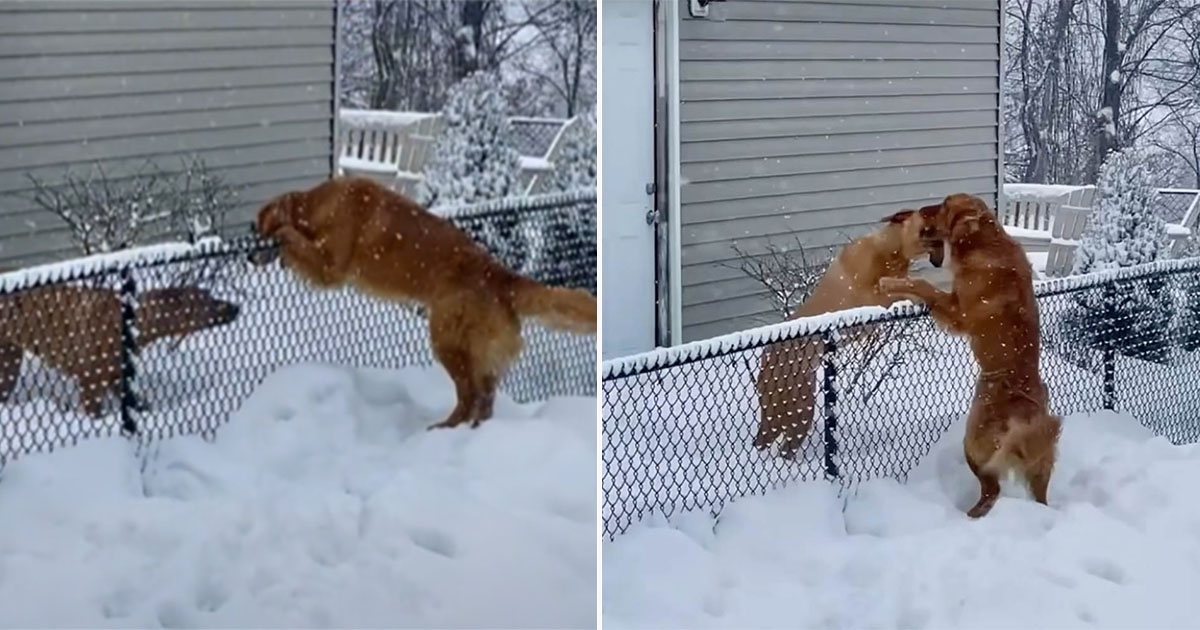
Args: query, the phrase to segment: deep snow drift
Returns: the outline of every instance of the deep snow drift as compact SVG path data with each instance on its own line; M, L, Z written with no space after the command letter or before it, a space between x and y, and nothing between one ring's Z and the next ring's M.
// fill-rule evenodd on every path
M1050 486L1049 508L1033 503L1018 483L1006 481L1004 495L987 518L973 522L962 512L977 499L978 486L961 456L962 421L955 423L903 485L885 478L861 484L856 493L839 499L836 488L823 482L798 483L764 496L743 498L727 506L717 522L706 512L683 513L667 524L660 519L637 524L604 548L604 628L682 628L945 628L1194 627L1200 615L1200 497L1200 446L1177 447L1153 435L1127 415L1106 412L1065 417L1058 464Z
M0 625L11 627L290 627L595 627L596 451L595 398L559 398L522 406L500 395L494 418L479 429L425 431L448 412L454 400L448 377L439 367L388 371L307 365L281 369L261 385L211 443L193 435L156 443L141 457L133 444L121 439L93 439L51 454L29 455L10 464L0 477Z

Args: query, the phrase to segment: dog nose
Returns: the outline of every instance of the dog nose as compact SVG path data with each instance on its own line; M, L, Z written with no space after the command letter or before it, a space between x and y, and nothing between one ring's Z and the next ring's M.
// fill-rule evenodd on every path
M240 312L240 306L236 304L228 303L225 308L226 314L229 320L235 319L239 316Z

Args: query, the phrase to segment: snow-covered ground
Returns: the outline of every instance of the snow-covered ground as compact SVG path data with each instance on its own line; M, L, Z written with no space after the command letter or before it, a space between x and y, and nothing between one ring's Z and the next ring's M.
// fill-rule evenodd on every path
M751 445L758 424L758 405L753 384L761 350L754 349L604 383L605 447L602 454L606 530L614 532L653 510L670 511L720 505L725 500L757 493L795 479L816 479L824 476L823 416L819 412L811 435L795 463L777 457L777 447L761 453ZM908 323L908 341L893 340L865 370L854 369L862 360L864 346L847 345L838 350L837 454L833 457L844 477L851 480L888 476L901 478L919 462L947 428L968 409L978 369L965 342L936 330L927 318ZM1051 350L1042 355L1042 369L1057 411L1101 408L1102 376L1080 369ZM889 357L899 355L906 362L889 367ZM823 395L817 393L817 410L823 409ZM819 369L813 382L824 380Z
M571 397L520 405L501 395L494 418L477 430L425 431L451 409L454 393L441 368L364 369L307 363L274 370L209 442L193 435L155 442L139 453L136 444L117 438L95 438L56 452L24 456L9 464L0 477L0 627L175 628L594 627L596 580L595 398ZM206 398L197 391L188 404L201 405Z
M603 548L604 628L1063 628L1081 627L1164 628L1195 627L1200 608L1194 589L1200 579L1200 446L1175 446L1149 432L1130 416L1103 412L1066 417L1047 508L1028 500L1023 489L1011 481L990 516L974 522L963 513L977 497L978 487L961 453L963 422L955 422L903 485L886 478L862 483L854 494L839 497L836 487L821 481L797 483L763 496L742 498L726 506L718 520L701 510L637 524Z

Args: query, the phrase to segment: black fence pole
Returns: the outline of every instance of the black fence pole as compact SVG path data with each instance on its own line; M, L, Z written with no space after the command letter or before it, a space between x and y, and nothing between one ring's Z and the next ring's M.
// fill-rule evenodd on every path
M1103 357L1103 407L1107 410L1115 410L1116 398L1115 367L1116 345L1116 327L1115 322L1118 315L1117 310L1117 292L1114 284L1110 282L1106 284L1103 291L1104 307L1105 312L1102 351Z
M121 320L120 411L122 432L135 436L139 431L134 415L134 411L140 411L142 406L133 386L136 378L136 366L134 358L137 353L136 308L137 287L131 270L126 267L121 270L120 304Z
M836 350L835 333L831 331L822 334L824 345L822 359L824 377L823 381L824 417L824 457L825 469L827 478L832 479L839 477L839 472L835 457L838 452L838 446L835 432L837 428L837 419L836 410L837 396L835 383L837 375L837 369L833 359Z

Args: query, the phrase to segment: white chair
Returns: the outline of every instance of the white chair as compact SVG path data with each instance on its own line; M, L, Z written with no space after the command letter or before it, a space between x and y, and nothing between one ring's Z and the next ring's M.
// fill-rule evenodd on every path
M1045 268L1043 272L1047 277L1056 277L1069 274L1072 268L1074 254L1092 209L1090 205L1085 207L1069 205L1064 205L1059 207L1052 223L1052 230Z

